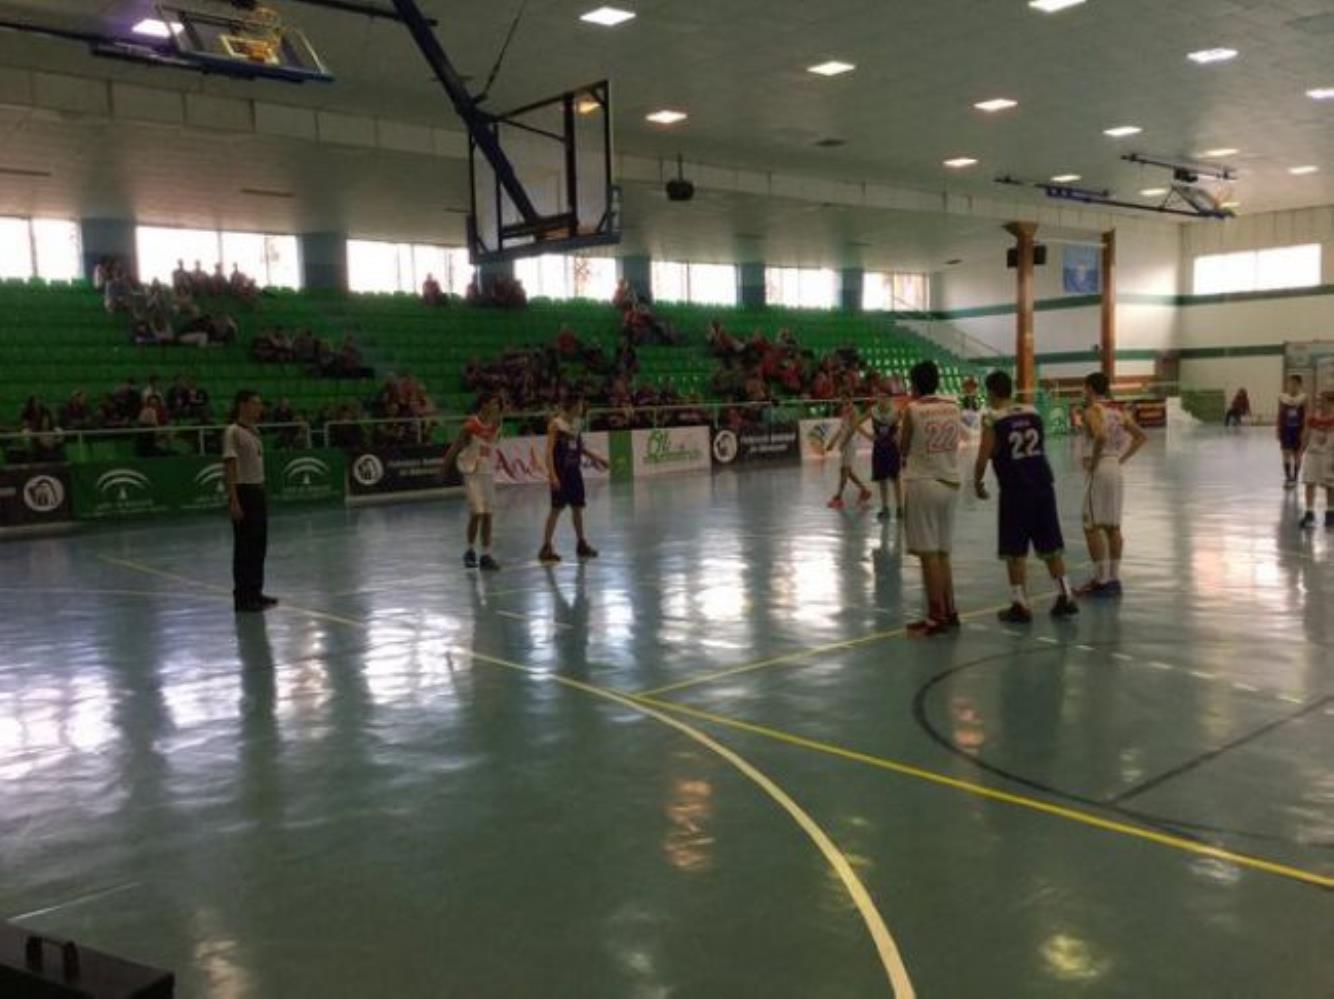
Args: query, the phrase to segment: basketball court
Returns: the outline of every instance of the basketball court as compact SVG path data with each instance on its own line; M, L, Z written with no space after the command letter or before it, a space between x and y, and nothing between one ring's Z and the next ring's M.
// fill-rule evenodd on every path
M547 569L533 563L545 491L507 489L498 519L499 574L479 577L456 564L462 505L434 502L277 518L270 585L286 602L269 616L232 616L225 524L190 520L5 544L6 657L0 684L6 798L1 906L6 917L177 970L183 995L668 996L1095 995L1320 996L1331 982L1329 761L1334 751L1330 537L1297 530L1297 504L1280 489L1269 434L1202 431L1160 434L1128 470L1126 594L1120 603L1086 601L1075 623L998 624L1007 591L994 547L994 506L964 498L955 561L964 629L944 639L908 640L902 625L919 611L919 576L894 524L823 508L834 469L816 464L594 487L588 514L601 559ZM1072 562L1079 562L1080 476L1061 447L1054 457Z

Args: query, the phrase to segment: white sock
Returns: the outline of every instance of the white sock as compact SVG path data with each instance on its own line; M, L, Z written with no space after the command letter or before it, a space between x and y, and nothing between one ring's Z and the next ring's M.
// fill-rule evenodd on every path
M1109 561L1110 569L1110 579L1115 580L1119 579L1120 559L1114 559Z
M1025 587L1021 584L1011 584L1011 590L1012 602L1021 606L1028 607L1028 599L1025 591Z
M1071 590L1067 576L1063 575L1056 578L1062 596L1068 598L1071 596Z

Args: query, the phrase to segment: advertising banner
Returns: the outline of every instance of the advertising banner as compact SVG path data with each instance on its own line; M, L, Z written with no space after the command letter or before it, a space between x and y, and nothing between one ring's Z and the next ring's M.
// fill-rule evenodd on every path
M0 466L0 528L56 523L73 520L72 492L68 467L63 465Z
M441 471L445 449L438 446L412 446L378 451L353 452L349 457L348 485L350 493L355 496L403 493L461 486L462 480L456 465L452 465L447 476Z
M826 458L825 449L838 432L841 422L838 418L826 418L822 419L804 419L799 422L799 431L801 454L803 461L822 460ZM857 448L858 455L869 456L871 451L871 442L859 434ZM828 456L832 461L837 459L836 453Z
M501 438L497 443L496 485L548 484L549 480L546 465L546 435ZM605 458L609 456L609 434L603 430L583 434L584 446ZM583 463L583 473L586 480L604 480L610 478L610 471L595 465L586 457Z
M710 428L703 426L686 427L631 431L632 464L635 478L649 477L688 471L708 470L712 466Z
M266 485L270 502L280 505L298 503L323 502L345 498L347 484L346 457L343 452L332 449L325 450L269 452L265 458Z
M79 521L161 514L221 511L227 505L223 463L218 457L174 457L69 466L74 515ZM272 502L283 504L341 499L345 493L345 457L338 451L294 451L266 455L267 491Z
M711 447L713 461L716 466L723 467L757 461L794 461L800 458L800 432L798 422L786 421L766 424L749 425L736 429L721 427L713 430Z

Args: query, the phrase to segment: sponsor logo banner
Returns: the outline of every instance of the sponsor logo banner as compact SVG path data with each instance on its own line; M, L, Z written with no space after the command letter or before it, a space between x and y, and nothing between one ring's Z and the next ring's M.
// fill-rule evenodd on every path
M415 446L382 451L353 453L349 457L348 484L351 495L377 495L428 490L461 485L461 478L456 467L451 467L448 477L441 472L445 448L432 446Z
M634 430L631 435L633 470L636 478L710 469L712 462L712 445L710 428L703 426Z
M803 460L826 460L825 447L836 437L842 422L836 418L804 419L799 422L799 430L801 454ZM871 451L871 442L862 436L858 435L857 451L859 455L869 456ZM832 453L827 456L830 460L837 460L837 453Z
M547 484L549 480L546 465L546 435L501 438L497 443L495 476L497 485ZM583 434L584 446L607 458L610 442L608 432L594 431ZM586 480L604 480L610 477L610 471L596 466L585 457L583 464L583 473Z
M346 491L346 457L342 452L334 450L300 452L281 452L267 455L265 474L270 499L277 503L319 502L342 498Z
M64 466L46 465L0 467L0 527L67 521L72 519L72 493L68 468Z
M69 476L72 481L72 504L75 517L81 521L160 514L222 511L226 506L224 464L216 457L162 458L70 466ZM312 502L342 498L346 488L345 457L338 451L280 452L266 456L266 480L270 498L279 503Z
M755 461L797 460L800 455L800 428L797 422L777 422L779 423L747 425L737 429L725 428L715 428L712 437L712 457L715 465L722 466Z

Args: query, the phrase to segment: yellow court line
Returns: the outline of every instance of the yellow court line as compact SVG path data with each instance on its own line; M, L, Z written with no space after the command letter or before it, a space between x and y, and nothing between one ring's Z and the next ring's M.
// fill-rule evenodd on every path
M159 569L131 560L102 555L96 555L98 559L107 563L183 584L199 587L217 594L225 594L230 597L231 591L225 588ZM368 628L367 622L282 602L275 610L291 612L302 616L329 621L357 628Z
M825 653L857 647L907 635L906 627L891 630L874 632L857 638L799 650L782 655L694 677L672 684L640 692L633 696L652 698L710 683L726 678L790 663ZM975 617L993 614L1011 606L1007 603L971 611L960 615L960 620L970 620Z
M896 999L915 999L915 991L899 950L872 898L845 856L809 814L768 777L742 757L697 729L653 706L638 703L629 696L552 673L547 673L471 649L459 647L453 650L458 654L482 662L523 673L533 678L548 679L572 689L605 699L642 714L676 730L722 758L759 787L792 818L813 842L844 884L870 934ZM128 560L97 556L112 564L183 583L216 590L221 588ZM363 630L369 629L369 623L287 605L287 610L322 617Z
M1200 843L1188 839L1109 819L1091 813L959 779L933 771L745 721L715 714L675 702L660 701L643 695L626 695L646 706L708 722L798 747L925 781L973 795L1061 818L1073 822L1328 889L1334 888L1334 878L1258 857Z
M723 759L759 787L794 820L812 841L839 877L858 910L872 938L896 999L913 999L915 991L897 946L871 896L845 856L813 818L770 778L740 755L694 727L630 696L553 673L544 672L469 649L455 650L478 661L520 672L534 678L551 680L563 686L613 702L647 716L678 731Z

